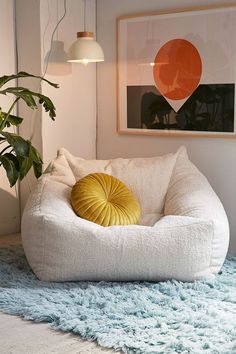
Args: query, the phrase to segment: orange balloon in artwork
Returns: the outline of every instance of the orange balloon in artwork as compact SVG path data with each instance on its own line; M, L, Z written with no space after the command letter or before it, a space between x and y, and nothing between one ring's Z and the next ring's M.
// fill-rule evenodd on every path
M199 84L202 72L202 63L200 55L196 47L190 42L184 39L174 39L165 43L158 52L155 58L153 70L153 74L156 85L161 94L167 98L173 100L180 100L186 98L192 94Z

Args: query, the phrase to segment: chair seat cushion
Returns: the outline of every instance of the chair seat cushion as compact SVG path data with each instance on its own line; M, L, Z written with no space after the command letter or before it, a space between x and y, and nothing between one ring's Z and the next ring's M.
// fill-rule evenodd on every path
M103 173L92 173L81 179L73 186L71 194L71 203L74 211L80 217L103 226L122 225L136 224L139 222L140 214L140 209L139 202L131 191L118 179L110 175Z

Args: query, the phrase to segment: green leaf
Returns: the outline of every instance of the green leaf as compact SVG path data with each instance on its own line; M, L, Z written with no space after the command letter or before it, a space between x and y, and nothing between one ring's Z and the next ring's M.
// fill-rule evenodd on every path
M31 158L29 157L25 157L19 156L18 159L20 167L20 180L22 180L27 174L32 166L33 162Z
M42 175L42 166L43 162L41 156L39 152L36 148L31 145L30 152L30 158L31 158L33 162L33 166L35 177L38 178Z
M37 97L39 100L39 104L42 104L46 112L49 112L49 115L54 121L56 116L55 110L56 112L56 109L51 99L44 95L40 93L34 92L30 90L23 87L10 87L6 89L1 91L0 90L0 94L5 94L9 93L14 95L19 98L23 99L28 106L33 109L38 107L37 106L34 97Z
M20 171L20 167L19 162L17 158L14 154L10 153L7 153L3 155L13 162L14 165L16 170L19 172Z
M30 90L20 87L10 87L6 89L1 91L0 90L0 94L4 94L5 95L8 93L15 95L18 99L19 98L23 99L28 106L33 109L38 107L37 106L37 105L32 94Z
M8 119L7 120L7 126L11 125L18 126L22 123L23 119L23 118L13 115L9 115ZM2 112L2 115L4 119L6 119L4 118L8 115L7 114L6 112Z
M10 76L5 75L1 77L0 78L0 88L5 84L10 81L16 79L29 77L36 78L42 80L46 82L50 85L56 88L60 87L58 85L58 84L53 83L50 81L40 76L33 75L26 72L19 72L19 73L12 75L8 75Z
M39 103L42 104L46 112L49 112L49 116L50 116L52 120L55 120L56 115L55 110L56 112L56 109L53 103L50 98L44 95L40 94L34 93L34 95L39 97Z
M41 176L42 172L42 165L43 163L40 154L37 150L36 148L31 145L31 142L29 142L30 149L29 156L24 157L22 156L18 156L18 159L20 167L20 180L22 180L27 174L33 165L33 167L35 176L38 178Z
M31 145L30 150L30 156L33 161L38 164L42 164L43 162L41 156L39 152L35 147Z
M37 163L33 161L33 166L35 177L38 178L42 175L42 163Z
M15 134L6 132L2 132L1 134L6 138L7 142L11 145L15 152L17 156L29 157L31 143L30 142Z
M7 113L2 111L0 106L0 143L7 146L1 150L2 155L0 155L0 166L4 167L11 185L12 187L16 182L18 178L23 179L27 174L33 165L34 173L37 178L42 174L42 167L43 163L39 152L32 146L31 141L27 140L16 134L3 131L6 126L8 127L12 125L17 126L21 124L23 120L23 118L10 114L18 100L22 100L32 109L36 109L40 103L44 109L48 113L52 120L55 120L56 114L56 109L52 101L46 96L40 93L32 91L24 87L9 87L1 89L0 93L5 95L10 94L14 95L16 98L11 105ZM19 74L0 77L0 89L7 83L12 80L20 78L25 78L29 77L38 79L46 82L57 89L58 85L49 81L43 77L30 74L26 72L19 72Z
M10 183L10 185L12 188L15 184L19 176L18 171L17 171L13 162L10 158L5 156L6 155L2 155L1 157L0 155L0 162L3 166L6 171L8 179Z

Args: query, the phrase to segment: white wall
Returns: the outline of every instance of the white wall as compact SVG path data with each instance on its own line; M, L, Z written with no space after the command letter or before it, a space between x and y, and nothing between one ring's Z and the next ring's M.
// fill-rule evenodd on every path
M46 78L60 85L60 89L55 89L43 83L42 90L44 94L50 96L56 107L57 116L55 122L51 121L46 113L43 112L42 126L43 146L43 157L46 165L55 157L58 148L63 147L67 148L73 154L86 158L95 158L96 118L96 64L85 65L55 62L53 59L55 52L53 51L51 55L52 62L49 63ZM63 42L66 53L70 46L76 39L77 32L83 30L83 18L84 0L67 0L67 13L58 30L54 39ZM41 37L42 47L41 56L42 72L44 72L46 57L50 47L51 34L58 20L64 12L63 0L50 0L49 7L46 1L42 0L40 3L41 23ZM91 31L95 31L95 0L87 0L86 10L87 16L87 28ZM58 55L58 60L60 59L60 55ZM48 24L49 15L50 19Z
M23 81L33 89L38 91L51 98L56 108L57 117L55 123L50 119L47 113L40 109L33 114L24 104L20 106L20 111L26 119L21 128L21 133L27 138L33 134L33 142L42 154L45 166L56 156L57 149L64 147L76 155L86 158L95 158L96 122L96 64L86 66L67 63L63 53L56 53L53 48L50 58L45 78L59 84L60 88L56 89L44 83L40 84L33 79ZM16 4L17 14L17 34L19 58L19 70L29 71L36 75L44 74L51 42L51 36L56 24L64 12L64 0L52 0L48 1L42 0L17 0ZM67 0L67 10L66 15L55 34L54 41L60 41L64 47L65 55L69 47L76 38L76 32L83 30L83 0ZM22 209L35 182L32 172L21 185ZM95 31L95 0L87 0L87 26L89 30Z
M35 75L41 75L41 45L40 22L40 2L37 0L16 0L16 29L18 56L18 67L17 71L26 71ZM40 106L39 109L32 111L25 103L20 101L18 107L18 112L20 116L24 118L24 120L19 129L20 135L27 139L31 136L34 128L34 134L32 140L33 145L42 153L42 111ZM36 180L32 170L29 173L20 184L21 198L20 197L22 211L25 204L31 189L32 189ZM19 80L19 86L27 87L34 91L41 92L41 86L39 80L27 78L23 78Z
M231 237L230 248L236 252L236 220L235 216L236 204L236 140L200 138L153 137L147 136L118 135L116 131L116 17L123 15L128 15L151 11L157 11L162 9L181 8L192 6L210 5L227 3L227 1L217 0L167 0L164 2L160 0L97 0L97 37L104 50L105 56L105 62L98 65L98 158L105 159L111 157L152 156L174 151L181 145L185 145L192 160L208 178L213 187L216 191L223 202L229 218L231 231Z
M15 44L14 21L14 0L0 0L0 39L1 47L0 70L0 76L7 74L11 74L15 73ZM20 227L19 202L17 188L11 188L2 167L0 167L0 235L9 233L18 232ZM0 95L0 106L5 110L7 110L12 102L11 98Z

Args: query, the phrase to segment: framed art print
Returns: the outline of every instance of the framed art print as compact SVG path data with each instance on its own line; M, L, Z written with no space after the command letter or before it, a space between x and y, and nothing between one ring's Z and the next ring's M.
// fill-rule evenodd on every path
M138 15L117 18L117 125L119 133L130 134L171 135L184 135L218 137L236 137L235 91L236 69L236 5L227 5L229 6L208 7Z

